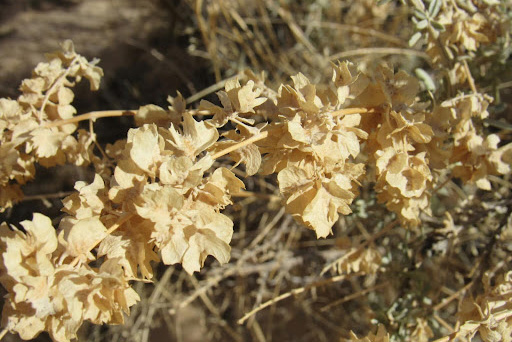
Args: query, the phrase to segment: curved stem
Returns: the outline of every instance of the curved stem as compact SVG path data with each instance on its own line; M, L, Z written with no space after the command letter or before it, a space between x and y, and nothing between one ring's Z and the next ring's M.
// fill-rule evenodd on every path
M136 114L137 110L109 110L105 111L97 111L91 112L70 118L70 119L59 120L50 122L42 126L47 128L56 127L67 124L74 123L86 120L101 118L106 117L132 116Z
M211 157L214 159L216 159L229 153L257 141L264 139L268 136L268 131L264 131L259 134L252 137L239 143L238 143L218 152Z
M46 93L39 111L39 121L41 124L42 120L42 114L44 111L49 100L49 97L53 94L56 89L61 83L68 76L71 71L71 69L78 61L78 56L72 60L70 64L64 72L64 73L59 76L55 81L50 88Z
M340 116L354 114L355 114L376 113L375 109L371 108L359 107L361 108L347 108L334 111L330 114L333 116Z

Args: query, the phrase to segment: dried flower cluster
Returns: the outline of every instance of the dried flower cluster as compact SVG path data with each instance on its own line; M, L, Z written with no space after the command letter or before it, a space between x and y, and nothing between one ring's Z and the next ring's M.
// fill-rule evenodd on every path
M395 214L400 224L414 232L431 213L433 193L448 179L455 178L484 190L492 190L492 180L511 173L512 144L503 144L497 134L488 134L482 124L493 98L474 89L466 91L460 86L471 78L467 64L455 58L497 38L503 18L478 14L478 8L493 14L493 1L474 1L475 12L457 7L455 1L431 1L429 8L421 1L415 0L416 15L427 22L416 26L428 28L427 50L434 64L448 60L447 68L457 80L450 85L459 91L456 95L443 97L441 101L428 101L419 96L421 82L404 71L396 72L387 65L363 70L348 62L333 63L331 82L315 84L300 72L294 75L290 84L282 84L275 90L263 78L248 71L238 79L227 80L223 91L217 93L221 105L202 100L197 110L188 109L181 94L170 98L168 109L149 104L134 112L136 128L128 130L127 138L103 149L95 141L94 131L77 130L71 87L84 76L95 91L99 86L102 70L76 53L70 40L64 43L62 51L48 56L48 62L37 65L33 78L23 81L18 100L0 99L0 212L8 208L23 197L20 185L34 178L36 164L45 167L63 164L93 165L96 173L93 183L76 182L75 192L63 200L65 215L55 228L50 218L35 212L32 221L21 222L22 229L3 223L0 227L0 282L7 291L1 325L28 340L46 330L56 342L75 340L82 322L120 324L140 297L131 287L135 281L150 281L154 275L153 267L161 261L166 265L180 264L189 275L200 270L209 254L222 263L229 262L234 223L223 211L246 186L232 171L242 163L246 177L275 175L285 210L300 224L314 231L318 239L329 236L342 215L350 215L361 189L374 191L378 202ZM498 279L495 284L485 283L484 293L464 302L458 314L461 325L449 338L472 337L478 332L484 341L511 340L511 272ZM368 246L354 244L344 256L330 265L338 274L360 274L376 276L387 261L372 240ZM433 334L426 319L417 317L410 337L426 342ZM376 333L359 338L352 332L349 341L390 341L386 328L380 325ZM215 161L226 155L236 164L230 170ZM450 215L446 231L457 233Z
M330 234L331 228L338 218L338 213L346 215L351 213L350 205L357 194L358 181L364 173L364 164L349 161L360 154L360 139L367 138L367 133L357 127L361 120L361 115L356 113L345 116L333 114L344 104L349 93L349 84L355 81L348 70L348 65L344 63L334 68L332 87L316 87L302 73L292 77L293 85L282 85L279 89L274 110L268 115L272 121L267 127L269 133L268 138L260 142L261 152L265 154L262 167L264 174L277 173L280 191L284 197L287 211L299 221L316 232L317 237L325 237Z
M15 100L1 98L0 104L0 213L23 197L19 185L35 177L35 163L48 167L66 163L78 165L87 165L94 156L92 152L94 138L87 131L79 130L75 136L71 135L78 129L76 123L51 126L52 122L69 119L76 114L76 109L71 105L74 95L71 88L84 77L89 80L91 90L98 90L103 73L101 68L97 67L97 60L90 62L75 52L72 41L66 41L61 52L48 55L48 62L39 63L34 70L32 78L24 80L20 88L22 94Z
M478 332L483 341L487 342L502 341L507 341L512 335L512 272L509 271L498 279L495 285L491 285L487 276L484 280L484 293L480 294L474 301L470 300L463 302L463 306L459 314L462 322L464 322L458 331L452 338L460 337L473 338Z
M0 280L5 289L9 291L3 310L2 325L11 331L18 333L22 339L32 339L43 331L48 331L54 341L68 341L76 337L77 331L85 319L97 324L116 324L123 323L124 319L123 313L129 313L129 308L138 301L139 297L129 284L121 266L115 258L104 262L97 270L83 263L75 267L66 261L70 254L78 254L85 250L84 244L89 241L87 237L98 232L102 226L101 222L90 220L81 224L81 231L67 236L64 230L57 234L48 217L35 213L32 221L21 222L25 232L10 228L5 224L0 225L3 262L1 266L2 275Z

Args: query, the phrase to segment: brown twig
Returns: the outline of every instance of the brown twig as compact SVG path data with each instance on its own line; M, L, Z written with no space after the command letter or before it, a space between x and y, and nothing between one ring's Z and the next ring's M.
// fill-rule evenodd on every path
M173 315L179 310L187 306L191 303L203 293L218 285L223 280L236 274L239 274L247 270L247 266L246 261L265 250L275 245L289 225L291 220L291 216L287 216L283 221L282 225L275 231L270 240L264 244L251 249L246 249L242 255L235 264L230 264L226 265L224 271L220 274L210 277L206 280L206 284L195 290L193 293L183 300L176 306L169 310L169 314ZM256 269L255 271L260 271L260 269Z
M408 47L407 42L401 39L394 36L374 29L356 26L351 24L343 24L335 22L319 21L314 21L298 20L297 23L302 26L310 25L310 26L318 28L324 28L328 29L346 31L357 34L362 35L368 36L380 39L399 46ZM249 18L245 21L250 25L257 25L259 22L258 18ZM281 19L272 19L270 22L273 24L281 24L286 22Z
M398 224L399 220L394 220L381 230L377 232L364 242L356 249L346 254L330 263L324 267L320 274L321 275L325 274L329 270L335 265L346 259L351 256L362 251L366 246L374 241L378 238L385 234L395 227Z
M202 14L203 6L203 0L196 0L195 3L194 10L197 22L199 28L210 58L212 61L216 81L219 82L221 79L221 73L218 59L217 55L217 51L215 39L215 30L210 24L210 30L208 27L205 19Z
M477 91L475 83L473 78L466 60L464 60L462 61L464 68L468 81L469 85L473 93L477 93Z
M433 307L433 311L438 311L442 308L449 304L452 301L458 297L464 292L472 286L473 282L474 281L471 281L463 287L444 299L438 304Z
M330 56L329 55L329 60L336 60L351 57L363 55L378 54L384 54L407 55L419 57L427 61L430 61L430 57L425 53L417 50L404 48L382 47L371 47L369 48L361 48L347 51L343 51Z
M186 104L189 104L194 102L210 94L223 88L228 81L235 79L241 75L237 74L236 75L220 81L194 94L187 98L186 99Z
M389 282L384 282L384 283L377 285L371 287L357 292L350 295L346 296L327 305L321 308L320 311L323 312L330 310L331 308L352 300L356 298L364 295L375 290L385 287L389 285Z
M76 192L74 191L62 191L60 192L48 194L40 194L34 195L24 196L21 202L36 200L42 200L56 198L61 198L66 197Z
M262 304L256 308L247 313L241 318L236 322L241 325L245 323L245 321L258 312L276 303L292 296L293 295L297 295L304 292L317 287L325 285L344 280L349 277L361 275L361 272L357 272L355 273L340 275L327 279L316 282L306 286L294 289L288 292L282 294Z

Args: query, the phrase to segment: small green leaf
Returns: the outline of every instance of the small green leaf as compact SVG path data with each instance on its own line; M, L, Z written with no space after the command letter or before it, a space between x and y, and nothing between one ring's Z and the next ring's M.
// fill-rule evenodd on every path
M425 20L422 20L416 24L416 28L419 30L421 30L425 29L428 25L428 20L424 19Z
M427 17L424 12L420 11L416 9L414 11L414 16L420 19L426 19Z
M418 0L411 0L411 1L416 8L422 11L425 11L425 6L423 2L424 1Z
M435 18L438 14L441 8L442 4L442 0L434 0L430 3L428 11L430 19L431 18Z
M436 21L431 21L430 23L437 31L444 32L445 30L445 26L442 24Z
M436 88L435 83L429 74L424 70L420 68L416 68L415 71L416 76L422 81L425 86L425 89L429 91L435 91Z
M417 32L410 38L408 43L411 47L415 45L422 36L422 34L421 32Z

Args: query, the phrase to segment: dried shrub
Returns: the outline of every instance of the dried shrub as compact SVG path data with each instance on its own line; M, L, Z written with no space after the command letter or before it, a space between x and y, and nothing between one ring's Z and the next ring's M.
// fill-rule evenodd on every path
M384 63L374 66L343 61L331 64L331 79L306 77L294 63L283 63L283 70L294 70L291 80L278 84L248 70L224 82L217 104L202 99L197 109L189 108L181 93L168 98L168 109L149 104L132 111L106 111L75 115L72 87L85 76L96 91L104 71L75 52L70 40L35 68L33 77L22 82L18 100L0 99L1 211L23 200L22 184L35 178L35 166L48 167L65 163L95 168L93 182L76 181L75 192L63 199L63 215L55 225L50 218L38 213L18 227L4 223L0 226L0 282L7 291L2 318L4 332L18 333L22 339L32 339L45 330L55 342L79 338L79 329L85 321L98 325L127 323L133 340L148 338L156 297L168 285L166 310L174 314L199 297L218 322L209 337L229 336L240 341L243 335L231 327L234 315L240 324L247 322L254 336L264 337L262 327L254 318L257 313L285 299L312 291L317 301L296 304L308 319L323 321L328 312L327 326L345 341L435 340L479 339L486 341L510 341L510 214L510 184L512 144L505 133L487 128L494 99L477 84L471 72L479 52L504 43L500 38L508 33L504 16L509 6L492 1L409 1L384 3L380 13L369 0L345 9L347 18L372 18L372 30L383 30L392 9L415 16L410 44L423 43L436 79L421 69L415 76ZM242 10L235 1L206 3L210 26L220 14L229 25L233 19L244 33L234 41L246 45L260 33L250 30L240 13L263 12L266 27L274 29L268 10L280 16L297 41L305 38L287 7L261 2ZM133 116L137 127L128 130L126 139L102 147L96 140L93 121L115 116ZM194 2L196 16L216 73L220 77L219 51L214 50L220 26L208 36L201 1ZM175 267L167 267L153 293L147 296L143 283L155 281L160 265L180 265L184 272L172 278ZM241 290L227 280L237 276L250 291L237 309L232 306ZM287 316L274 310L264 325L268 337L284 333L271 322L274 316ZM320 75L328 59L316 60L305 68L309 75L317 64ZM322 271L307 269L308 257L319 259ZM313 230L320 242L310 241L303 227ZM90 120L90 131L77 129L79 121ZM220 283L219 291L213 293L218 308L206 294ZM108 336L123 336L116 328L109 328ZM285 60L290 52L283 47L279 58ZM208 263L211 254L223 267ZM272 281L278 285L274 291L266 288Z

